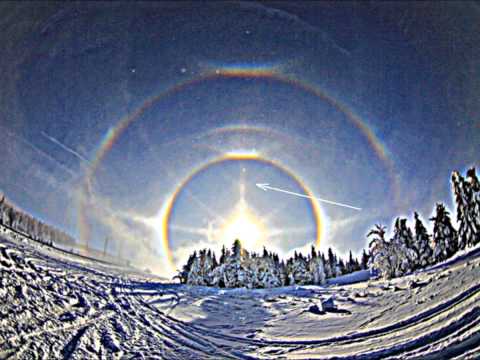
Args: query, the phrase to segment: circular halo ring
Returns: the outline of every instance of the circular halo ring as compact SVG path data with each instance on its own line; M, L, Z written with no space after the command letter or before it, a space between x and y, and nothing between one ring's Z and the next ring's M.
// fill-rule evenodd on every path
M197 175L210 167L210 166L233 160L251 160L260 162L275 167L288 175L304 191L306 195L310 196L309 201L312 213L313 220L316 227L315 245L319 247L324 233L325 227L324 217L320 206L313 194L300 178L296 175L292 171L276 161L264 158L255 153L228 153L223 156L209 161L201 165L195 169L184 179L165 203L160 211L161 227L160 233L163 251L166 256L170 268L175 270L175 265L170 247L169 230L169 224L174 206L178 196L186 185Z

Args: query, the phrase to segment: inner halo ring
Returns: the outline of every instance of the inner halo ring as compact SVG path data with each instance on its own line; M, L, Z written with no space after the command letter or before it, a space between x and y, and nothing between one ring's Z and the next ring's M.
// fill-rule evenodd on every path
M277 168L285 173L304 191L308 198L312 213L316 229L315 244L319 249L325 228L321 207L311 191L297 175L291 170L276 161L265 158L255 153L228 153L223 156L216 158L205 163L194 169L179 185L165 203L160 211L161 227L160 233L163 252L166 256L170 270L174 270L176 266L174 262L172 252L170 246L170 239L169 228L172 212L178 196L189 182L198 174L212 166L225 162L235 160L248 160L257 161Z

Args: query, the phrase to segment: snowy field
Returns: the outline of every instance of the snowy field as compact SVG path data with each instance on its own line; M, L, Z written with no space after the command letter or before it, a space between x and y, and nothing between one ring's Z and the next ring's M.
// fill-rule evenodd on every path
M359 358L363 359L378 358L478 358L480 351L480 247L458 256L453 260L417 274L386 282L369 280L351 283L365 278L365 272L355 273L326 287L310 286L276 288L270 290L220 289L163 283L160 279L127 269L66 254L12 235L8 231L0 230L0 358L36 359L69 358L73 359L110 358L140 359L271 358Z

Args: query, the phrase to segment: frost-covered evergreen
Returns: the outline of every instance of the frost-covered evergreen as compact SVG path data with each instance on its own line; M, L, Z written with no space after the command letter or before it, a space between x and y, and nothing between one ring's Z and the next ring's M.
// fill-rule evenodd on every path
M436 206L436 211L435 216L429 219L434 222L433 237L432 241L433 243L433 262L435 263L443 261L453 255L458 250L457 238L457 234L451 223L449 213L443 204L438 203Z
M214 269L214 264L211 252L205 249L201 250L198 257L194 257L191 266L190 270L187 277L187 283L194 285L210 285L212 282L212 272Z
M341 273L338 262L337 257L333 252L333 251L330 247L327 252L327 258L325 267L326 277L329 278L333 278L341 275Z
M363 270L364 270L368 269L368 265L370 257L364 249L362 253L361 261L360 265L360 269Z
M345 269L344 273L346 274L361 270L362 269L360 263L357 259L353 257L352 251L349 251L349 255L348 259L345 263ZM365 249L363 252L365 253Z
M308 271L308 263L302 254L295 253L294 258L287 262L287 268L289 283L290 285L297 284L302 285L309 284L313 284L313 274Z
M196 253L194 250L194 253L190 255L187 261L187 263L183 266L181 271L179 271L175 278L178 278L182 284L183 284L187 283L188 277L190 272L192 268L192 266L196 259Z
M472 192L472 199L471 208L473 218L477 231L477 235L480 230L480 181L476 175L475 168L472 168L467 171L467 180L470 185ZM479 237L477 236L477 242L479 241Z
M391 255L391 261L393 265L395 276L401 276L414 270L418 259L418 255L413 246L413 237L411 229L406 224L406 219L397 218L394 227L394 234L391 243L392 248Z
M384 226L376 224L374 229L373 229L367 234L367 238L373 237L369 244L369 249L370 255L368 264L371 269L378 271L379 275L384 278L389 278L394 277L395 273L394 265L392 262L392 256L391 244L385 240L386 229Z
M367 235L367 237L373 237L369 245L370 255L363 254L363 262L368 258L368 264L370 268L378 272L381 277L386 278L398 277L413 271L422 263L428 264L431 254L431 250L428 244L428 234L422 225L417 213L416 234L415 239L411 230L406 223L406 219L397 218L394 225L394 234L390 241L385 240L386 228L380 225L376 225Z
M398 277L413 271L416 267L419 261L419 257L418 253L415 249L413 235L411 230L406 224L406 219L396 218L394 226L394 233L392 238L389 242L385 239L386 229L384 226L378 225L367 234L367 237L373 237L369 245L370 253L368 264L370 268L377 271L381 277L386 278Z
M475 168L467 170L467 181L471 187L472 193L470 208L472 218L475 225L476 234L473 241L472 245L477 245L480 241L480 183L477 176L476 177Z
M473 246L480 242L480 192L478 179L475 172L475 168L472 168L467 171L467 180L456 171L452 175L452 183L456 205L457 217L457 221L459 225L458 234L458 244L460 249Z
M416 265L421 268L425 267L433 262L433 258L432 260L433 251L430 245L430 236L427 231L417 212L414 213L415 223L415 234L413 247L417 253L418 257Z
M317 285L320 284L325 284L326 280L326 277L324 269L324 264L322 258L316 252L314 246L312 246L311 257L309 261L308 268L309 271L312 275L312 282Z

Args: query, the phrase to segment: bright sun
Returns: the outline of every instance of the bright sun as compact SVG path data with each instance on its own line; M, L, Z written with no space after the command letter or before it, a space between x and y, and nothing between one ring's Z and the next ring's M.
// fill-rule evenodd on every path
M250 250L257 249L264 244L267 236L266 230L264 225L247 207L244 201L241 201L232 214L227 220L220 230L220 238L224 243L229 244L235 239L239 239L244 247Z

